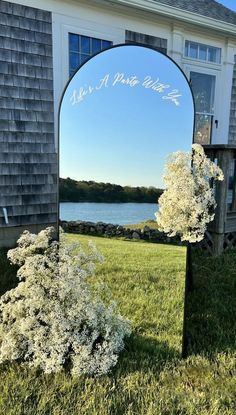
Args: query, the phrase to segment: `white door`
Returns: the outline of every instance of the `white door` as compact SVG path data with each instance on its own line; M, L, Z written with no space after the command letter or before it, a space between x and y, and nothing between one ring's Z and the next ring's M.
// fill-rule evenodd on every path
M191 87L193 92L195 104L195 121L194 142L202 144L209 144L217 142L216 136L217 136L219 121L218 121L216 104L217 100L217 89L218 78L217 74L212 71L208 71L201 68L195 68L187 68L187 75L190 81Z

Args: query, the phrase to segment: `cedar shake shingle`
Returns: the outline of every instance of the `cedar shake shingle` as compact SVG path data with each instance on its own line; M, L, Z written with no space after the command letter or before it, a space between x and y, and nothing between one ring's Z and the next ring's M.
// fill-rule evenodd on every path
M55 223L57 218L57 157L55 153L54 134L53 91L52 33L51 12L37 9L0 0L0 88L1 92L0 107L0 227L6 227L35 224L44 224ZM9 225L5 224L2 207L7 207Z

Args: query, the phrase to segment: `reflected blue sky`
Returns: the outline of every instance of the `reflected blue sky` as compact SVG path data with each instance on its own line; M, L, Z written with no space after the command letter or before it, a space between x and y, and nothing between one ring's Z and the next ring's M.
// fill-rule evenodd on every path
M69 84L65 93L61 107L60 120L60 177L70 177L77 180L94 180L100 182L109 182L123 185L163 187L162 179L164 163L168 154L177 150L189 151L191 147L193 126L193 106L191 92L185 78L179 69L167 57L148 48L136 46L124 46L107 50L96 56L86 63L75 75Z

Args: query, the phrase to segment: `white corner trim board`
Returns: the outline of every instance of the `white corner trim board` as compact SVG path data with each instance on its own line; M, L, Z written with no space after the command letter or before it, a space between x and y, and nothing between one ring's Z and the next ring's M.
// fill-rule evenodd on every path
M8 216L7 212L7 208L3 207L2 210L3 208L3 212L6 225L7 224L9 224Z

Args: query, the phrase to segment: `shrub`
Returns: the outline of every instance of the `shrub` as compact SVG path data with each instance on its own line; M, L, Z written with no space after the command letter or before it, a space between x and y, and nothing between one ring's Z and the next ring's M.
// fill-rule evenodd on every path
M201 241L203 239L207 224L214 219L214 210L216 206L213 189L210 186L210 180L223 180L224 178L222 171L217 165L207 158L201 145L197 144L193 144L192 149L192 153L176 152L170 156L166 166L166 173L164 180L167 188L159 199L159 212L156 213L157 222L159 230L164 232L171 236L179 235L182 241L188 241L192 243Z
M116 364L119 352L124 348L124 336L130 335L130 327L128 322L114 312L114 306L106 306L90 287L88 277L94 273L96 261L101 260L101 256L96 250L95 246L90 244L88 255L83 251L78 243L68 245L62 236L59 243L53 238L54 228L47 228L37 235L24 231L18 242L17 248L8 251L8 257L13 264L17 264L19 268L17 275L20 281L17 287L4 294L0 300L0 362L17 361L27 364L32 367L40 367L45 373L57 372L66 366L74 374L78 375L82 374L99 375L106 373Z

